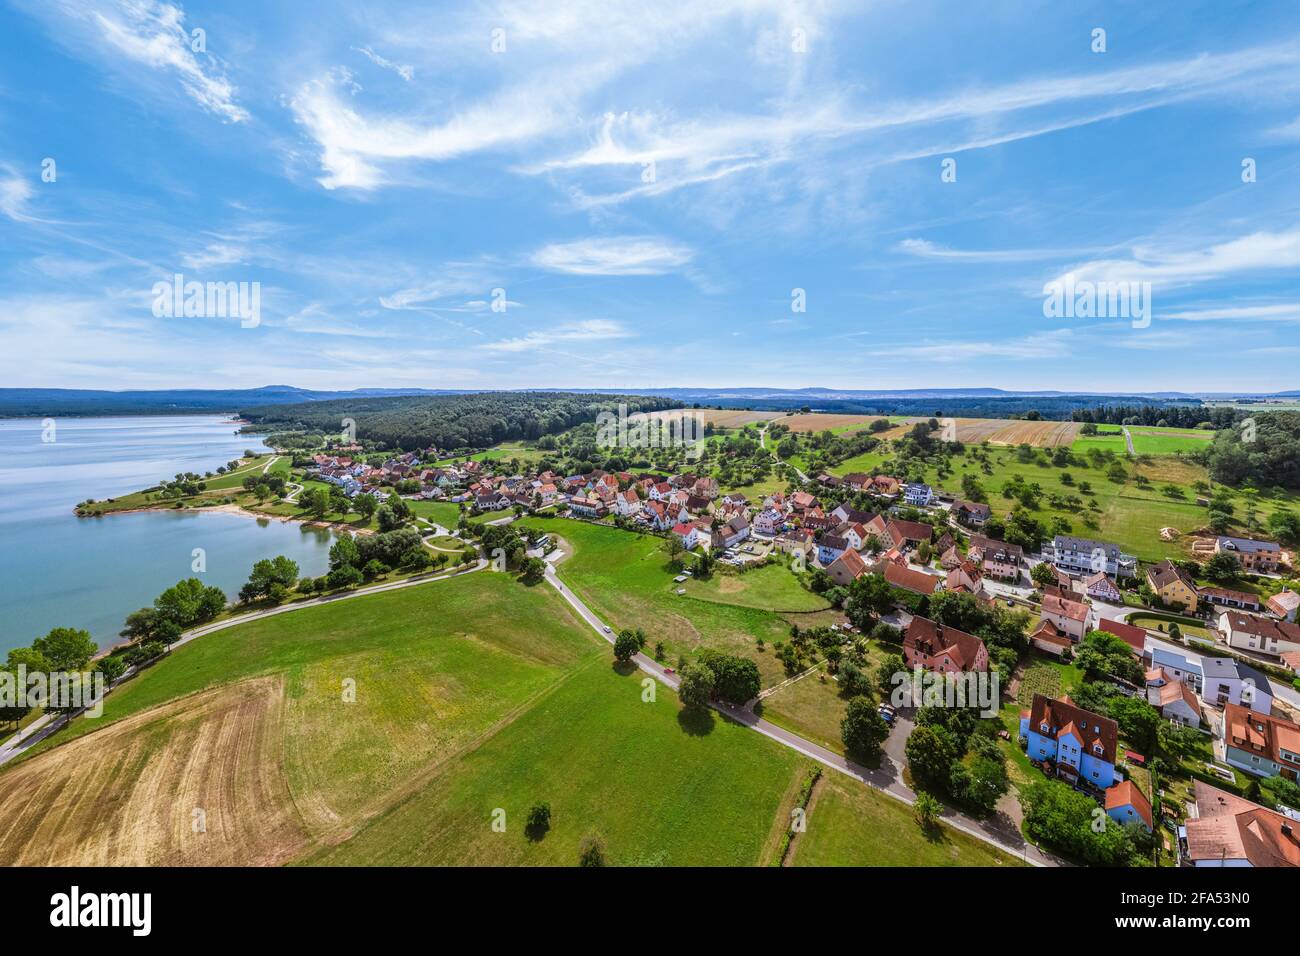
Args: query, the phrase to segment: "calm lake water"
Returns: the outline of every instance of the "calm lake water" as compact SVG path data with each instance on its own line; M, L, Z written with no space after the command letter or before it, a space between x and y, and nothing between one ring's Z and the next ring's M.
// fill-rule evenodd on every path
M294 523L213 512L144 512L94 518L77 518L72 510L79 501L119 496L188 470L202 474L240 456L245 448L266 450L259 437L235 434L238 426L221 416L57 419L54 442L42 442L42 424L38 419L0 419L0 602L0 657L11 647L24 646L56 625L86 628L103 646L115 642L127 612L151 603L157 594L181 578L196 576L234 596L257 559L285 554L297 561L303 575L319 575L327 569L331 533ZM195 575L191 568L195 547L206 551L206 572Z

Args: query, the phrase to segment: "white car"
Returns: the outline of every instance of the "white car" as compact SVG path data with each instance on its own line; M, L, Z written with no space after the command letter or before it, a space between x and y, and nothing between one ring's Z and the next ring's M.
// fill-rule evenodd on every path
M612 633L612 630L610 626L607 625L602 628L605 634L606 633Z

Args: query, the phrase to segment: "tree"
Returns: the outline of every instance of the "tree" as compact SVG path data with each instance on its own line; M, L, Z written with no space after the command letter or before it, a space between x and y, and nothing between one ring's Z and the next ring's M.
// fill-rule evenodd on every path
M82 670L97 651L97 646L87 631L79 629L55 627L46 635L33 641L32 648L47 659L50 671L71 672Z
M319 520L324 518L329 511L331 504L329 491L324 488L313 488L305 490L300 499L305 509L315 518Z
M110 685L124 674L127 667L125 660L119 655L109 655L97 662L96 669L104 675L105 684Z
M630 662L640 649L640 644L633 631L624 628L617 637L614 643L614 655L617 662L625 664Z
M1044 561L1034 565L1030 572L1031 579L1038 588L1042 588L1055 585L1057 581L1056 571L1053 565L1049 562Z
M1230 583L1236 581L1241 572L1241 565L1236 556L1226 552L1217 552L1204 563L1204 573L1209 579L1218 583Z
M939 800L930 794L923 791L917 794L917 798L913 806L913 817L923 830L932 831L937 827L942 810L942 805Z
M551 821L551 809L548 802L540 802L535 804L529 809L526 819L526 829L531 834L539 836L549 830Z
M876 678L876 684L881 693L891 692L897 685L896 675L908 673L905 660L901 654L893 653L885 656L877 667Z
M241 602L248 602L261 598L270 596L277 585L285 591L294 585L298 578L299 568L296 562L286 556L281 555L271 559L263 559L256 562L253 567L248 582L240 589L239 598Z
M544 579L546 571L547 562L540 558L532 557L526 559L523 565L523 569L522 580L528 584L535 584Z
M1115 677L1136 685L1143 684L1143 669L1133 655L1129 645L1117 636L1104 631L1093 630L1086 634L1076 654L1076 661L1087 677L1094 680L1106 677Z
M693 663L680 670L679 697L685 707L698 709L707 706L714 692L715 674L708 666L702 663Z
M854 660L848 660L840 667L837 675L841 693L849 698L867 695L872 691L870 680L862 668Z
M355 538L349 534L340 535L330 548L329 557L330 568L334 569L344 565L360 566L361 562L360 551Z
M918 725L910 735L905 746L905 754L913 776L919 783L941 790L946 790L950 779L952 765L956 756L954 748L944 729Z
M743 705L758 695L762 688L762 681L755 661L745 658L708 651L701 655L701 661L712 670L715 676L715 693L719 698L728 703L737 706Z
M171 620L183 628L211 620L225 608L226 598L221 589L214 586L206 586L197 578L188 578L165 590L155 599L154 606L163 618Z
M368 523L377 510L378 503L372 495L368 494L358 494L352 504L353 509L361 516L364 522Z
M606 863L604 847L603 843L599 837L592 835L587 835L581 842L579 848L579 866L584 867L604 867Z
M841 736L847 752L852 756L868 760L875 760L879 755L881 745L888 736L889 728L871 700L865 696L855 696L849 702L847 712L841 723Z

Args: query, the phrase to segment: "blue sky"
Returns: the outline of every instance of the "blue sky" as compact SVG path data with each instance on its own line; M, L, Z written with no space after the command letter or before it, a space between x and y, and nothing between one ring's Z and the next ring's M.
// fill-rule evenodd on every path
M1300 6L1292 2L1063 3L1051 2L564 2L397 4L166 3L153 0L15 0L0 12L0 385L124 388L292 384L307 387L826 386L848 388L975 386L1085 390L1268 390L1300 387ZM178 273L195 282L260 282L259 324L233 318L154 316L152 287ZM1069 274L1084 282L1150 283L1151 318L1045 316L1044 285Z

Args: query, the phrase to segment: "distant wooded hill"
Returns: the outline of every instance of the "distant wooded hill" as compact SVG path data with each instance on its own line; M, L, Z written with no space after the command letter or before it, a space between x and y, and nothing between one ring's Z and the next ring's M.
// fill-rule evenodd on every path
M305 430L339 434L346 418L354 422L357 439L384 443L387 447L411 450L433 446L442 449L480 448L511 440L534 439L561 432L578 424L595 421L601 411L616 411L620 403L626 403L628 414L674 407L680 403L663 397L555 392L491 392L487 393L408 397L352 398L287 405L244 407L239 413L262 430Z

